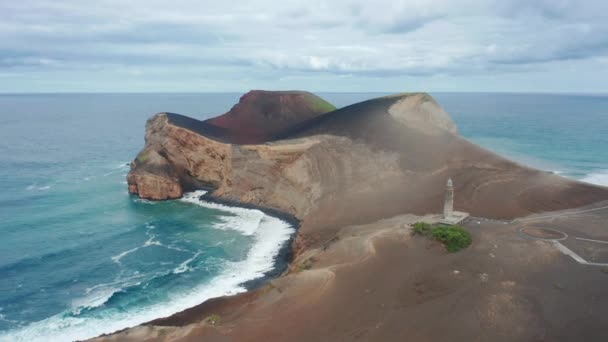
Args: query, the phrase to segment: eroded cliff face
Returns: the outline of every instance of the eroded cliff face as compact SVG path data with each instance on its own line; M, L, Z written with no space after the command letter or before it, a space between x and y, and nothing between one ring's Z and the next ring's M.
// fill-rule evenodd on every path
M184 128L169 123L168 113L160 113L149 119L146 125L146 145L131 164L131 170L127 177L130 193L138 195L143 198L155 200L173 199L181 197L184 191L202 186L220 188L230 183L232 149L230 144L218 142Z
M219 142L172 123L168 113L159 113L147 121L145 146L132 163L128 177L129 191L143 198L155 200L179 198L186 191L201 186L215 188L214 195L240 201L278 208L302 218L318 208L326 200L352 193L363 193L373 190L378 180L384 182L392 178L403 177L403 171L399 164L399 154L393 151L378 150L361 141L342 136L327 134L317 134L307 137L270 142L264 144L240 145ZM430 120L417 128L427 130L436 123ZM441 118L441 125L452 124L447 116ZM420 95L411 96L421 105ZM397 108L390 111L398 115L401 111ZM293 125L298 124L302 120L294 120Z
M131 171L127 177L130 193L138 195L143 198L155 200L173 199L181 197L184 191L206 187L217 189L216 195L229 194L235 199L246 198L253 200L255 196L246 187L232 188L232 177L238 177L243 168L254 174L262 171L252 171L250 165L263 169L268 168L268 177L273 178L277 172L285 167L284 159L290 159L297 153L302 153L300 147L288 152L283 157L281 153L262 152L257 160L252 156L256 155L255 151L269 148L254 145L244 148L232 143L262 143L271 139L277 133L291 128L303 122L332 111L335 107L314 94L300 91L263 91L255 90L243 95L238 103L227 113L205 121L200 121L173 113L160 113L149 119L146 125L145 146L131 164ZM233 174L233 153L237 162L236 173Z
M343 137L324 135L256 145L236 145L217 142L183 128L170 124L166 113L161 113L150 119L147 125L146 146L132 163L128 177L129 191L143 198L158 200L178 198L187 190L200 185L215 188L214 195L234 200L277 208L288 212L299 218L305 217L328 197L351 190L368 189L379 174L395 176L399 174L398 157L396 153L373 151L365 145ZM352 183L361 184L359 189L349 189Z

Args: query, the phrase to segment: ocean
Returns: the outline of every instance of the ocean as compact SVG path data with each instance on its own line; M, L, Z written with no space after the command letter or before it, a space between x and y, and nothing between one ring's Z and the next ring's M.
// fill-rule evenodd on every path
M477 144L523 164L547 171L551 171L566 177L608 186L608 95L554 94L472 94L440 93L433 94L436 99L454 119L462 135Z
M130 161L143 146L145 120L156 112L169 111L204 119L227 111L241 96L237 93L219 94L40 94L0 95L0 275L0 341L67 341L91 337L175 313L213 297L245 291L244 282L262 277L275 268L279 251L296 230L287 223L256 210L229 207L203 202L198 199L202 192L190 193L180 200L151 202L128 195L125 179ZM525 164L587 182L608 185L608 96L585 95L438 93L432 94L454 119L462 135L487 148ZM385 94L373 93L319 93L323 97L339 107Z

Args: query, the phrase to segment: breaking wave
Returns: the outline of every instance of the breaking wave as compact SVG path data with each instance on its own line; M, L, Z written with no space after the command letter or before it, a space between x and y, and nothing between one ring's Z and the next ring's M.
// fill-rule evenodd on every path
M262 211L253 209L248 209L236 207L232 207L220 204L203 201L199 198L206 193L206 191L200 190L184 194L180 201L198 205L206 208L223 211L232 214L231 216L221 216L222 223L214 225L214 228L223 229L229 229L236 230L248 236L255 234L259 227L263 218L267 216Z
M591 173L581 179L581 181L593 184L605 186L608 186L608 170L604 171Z
M203 192L186 193L181 201L223 211L231 215L222 217L222 222L214 225L216 229L231 229L253 238L253 244L243 260L235 262L219 259L213 262L220 262L221 273L208 281L186 290L166 294L166 298L162 301L130 307L126 310L112 304L119 303L126 298L138 297L148 287L154 287L154 283L161 283L173 281L183 273L192 271L192 266L201 255L201 251L187 251L193 255L169 271L146 279L137 273L129 278L97 285L86 289L86 296L73 301L72 308L46 319L0 334L0 341L69 341L86 339L137 325L161 317L166 317L201 303L208 299L247 291L243 283L262 277L274 269L276 259L281 249L296 229L286 222L257 210L232 207L206 202L199 199ZM136 250L154 245L174 249L178 248L163 245L155 239L154 226L149 225L146 232L148 239L140 246L120 253L112 257L113 262L120 264L122 258Z

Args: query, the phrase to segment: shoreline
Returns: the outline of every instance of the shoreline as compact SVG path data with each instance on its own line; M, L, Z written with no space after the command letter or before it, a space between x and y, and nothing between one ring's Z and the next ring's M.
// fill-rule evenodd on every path
M541 335L553 340L566 336L574 340L582 335L590 340L601 340L603 320L591 320L590 331L567 325L561 328L546 330L545 321L560 322L567 318L589 318L587 307L597 305L597 300L583 291L574 291L564 298L563 291L579 288L581 278L591 293L604 293L601 280L605 275L596 268L582 267L556 252L551 245L513 237L517 235L519 225L488 220L480 223L470 222L465 225L474 237L475 247L456 253L448 253L437 244L429 244L424 239L404 238L403 223L409 219L413 223L418 217L404 214L349 228L345 233L349 238L339 239L316 255L310 271L290 274L285 282L278 281L269 291L249 291L232 296L216 297L168 318L148 322L137 329L108 339L132 341L170 337L180 341L203 340L217 341L270 340L282 341L313 340L322 334L351 326L352 312L365 317L360 326L370 333L361 340L378 341L399 340L403 335L415 336L422 331L422 339L441 340L446 331L465 340L479 335L490 340L531 340ZM606 211L585 218L573 212L571 217L544 220L544 224L553 225L560 230L590 236L601 231ZM523 304L529 303L529 298L538 298L537 305L558 305L558 309L538 312L533 305L511 304L512 298L521 298ZM438 332L435 322L428 322L428 315L444 315L449 312L444 330ZM285 311L278 314L271 309L278 307L264 305L269 299L276 300ZM423 267L403 268L403 260L419 260ZM214 313L222 320L217 326L206 321ZM338 281L326 283L328 267ZM574 223L582 219L586 223L582 232ZM499 304L509 309L497 313L495 307ZM586 248L588 242L570 241ZM288 308L287 303L307 303ZM557 288L553 291L538 291L539 288ZM386 328L378 329L378 317ZM454 305L461 302L471 303L466 306ZM291 326L294 317L302 319ZM310 330L311 323L318 330ZM441 296L448 300L436 300ZM403 320L411 323L404 326Z
M262 286L270 280L281 276L287 270L293 259L292 245L300 227L300 221L293 215L277 209L239 201L217 197L213 195L214 189L200 189L208 192L199 197L199 200L222 205L247 209L258 210L269 216L276 218L285 222L293 227L294 231L289 238L282 244L274 261L273 269L267 272L261 277L241 283L247 290L247 292L254 290Z
M234 296L248 296L253 294L255 290L265 285L270 281L283 275L293 260L292 245L298 233L300 226L300 221L293 215L277 209L234 200L221 198L213 195L215 189L207 187L200 187L196 189L188 189L191 191L202 190L207 192L197 198L200 200L211 203L227 206L261 211L266 215L276 218L285 222L294 228L294 231L288 239L283 242L274 261L273 268L265 273L263 276L240 283L247 290L240 293L209 298L193 306L164 317L160 317L137 325L106 333L93 337L86 340L93 340L102 337L108 337L134 328L138 326L183 326L190 323L188 317L192 317L191 313L205 311L222 303L225 298L230 298Z

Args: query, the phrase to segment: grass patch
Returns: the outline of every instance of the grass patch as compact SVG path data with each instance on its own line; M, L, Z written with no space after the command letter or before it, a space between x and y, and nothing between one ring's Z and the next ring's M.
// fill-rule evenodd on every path
M138 155L136 159L139 164L144 163L147 157L146 153L140 153L142 154Z
M271 291L276 289L280 294L282 292L280 288L276 287L272 282L271 280L269 283L268 283L262 288L261 293L261 294L265 294Z
M220 324L221 318L218 314L212 314L208 316L207 316L204 321L209 324L214 325Z
M429 224L424 222L417 222L413 224L413 233L416 235L421 235L428 236L431 232L431 228L433 227Z
M456 252L468 247L472 243L472 238L469 232L462 227L457 225L447 225L443 224L435 226L422 222L418 222L413 225L413 229L412 231L414 235L421 235L429 237L441 242L449 252Z

